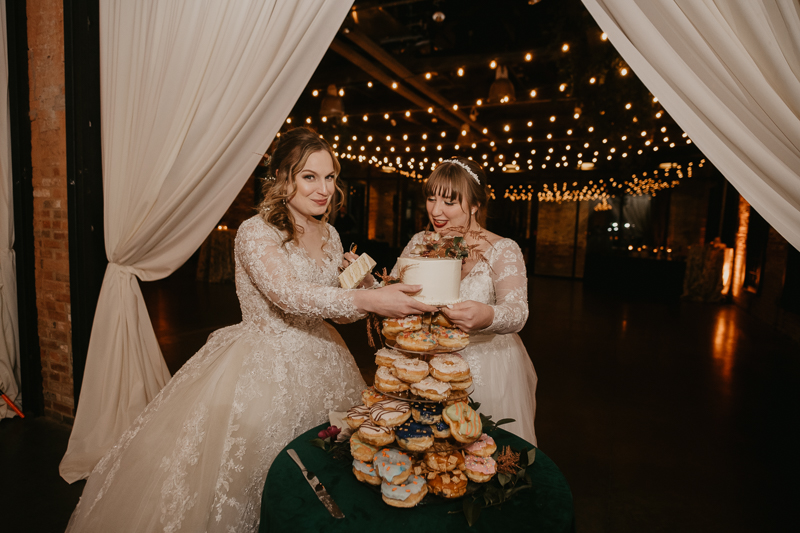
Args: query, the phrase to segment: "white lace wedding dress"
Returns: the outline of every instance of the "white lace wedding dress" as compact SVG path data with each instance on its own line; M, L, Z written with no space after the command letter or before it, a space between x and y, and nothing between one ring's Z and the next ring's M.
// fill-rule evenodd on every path
M325 257L322 267L293 242L281 247L282 235L257 216L243 223L236 236L236 287L243 315L242 323L216 331L209 338L207 344L183 366L92 471L67 531L82 532L246 532L258 530L261 493L268 468L280 450L299 434L327 420L329 410L344 410L359 402L364 383L352 357L337 332L322 319L329 318L347 322L361 318L353 302L352 292L336 288L342 249L338 234L329 226L330 236L324 245Z
M501 427L520 436L532 444L537 445L534 425L537 376L530 358L517 332L521 330L528 318L527 285L526 268L520 248L512 239L504 238L496 242L484 255L487 262L478 262L461 281L460 296L463 301L471 300L490 305L494 308L494 321L490 327L470 334L470 345L459 353L469 362L473 377L474 391L471 395L473 399L481 404L479 411L492 416L495 422L503 418L514 418L515 422ZM402 257L410 257L414 246L423 243L424 232L420 232L413 237L402 253Z

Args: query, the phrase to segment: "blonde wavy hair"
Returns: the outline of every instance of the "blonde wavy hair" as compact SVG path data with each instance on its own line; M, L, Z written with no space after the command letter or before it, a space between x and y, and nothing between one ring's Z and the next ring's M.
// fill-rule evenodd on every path
M284 245L291 241L296 241L298 232L302 232L302 228L296 226L287 206L297 192L296 175L303 170L310 155L317 152L328 152L333 163L335 179L334 184L336 193L321 219L323 224L327 223L330 213L339 209L344 195L338 183L338 177L341 167L329 144L314 131L306 127L299 127L281 135L280 139L270 159L268 175L263 183L262 190L264 198L257 208L265 222L285 232Z

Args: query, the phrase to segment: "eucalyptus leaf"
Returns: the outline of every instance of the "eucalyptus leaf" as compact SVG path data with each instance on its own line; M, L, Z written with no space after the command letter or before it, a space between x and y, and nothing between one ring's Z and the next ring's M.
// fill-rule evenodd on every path
M494 423L495 427L495 428L500 426L503 425L515 422L516 420L512 418L504 418Z
M470 399L469 405L472 409L476 411L480 408L481 404L481 403Z
M481 509L480 504L476 501L472 499L468 498L464 500L463 509L465 515L469 526L474 525L477 521L479 517Z
M498 482L499 482L501 486L505 486L510 480L511 482L511 478L512 477L507 474L498 471L497 476Z
M532 465L534 463L536 454L536 448L532 448L534 449L529 450L527 456L528 454L528 466Z
M310 441L310 445L320 448L324 450L326 449L325 441L319 438L315 438Z

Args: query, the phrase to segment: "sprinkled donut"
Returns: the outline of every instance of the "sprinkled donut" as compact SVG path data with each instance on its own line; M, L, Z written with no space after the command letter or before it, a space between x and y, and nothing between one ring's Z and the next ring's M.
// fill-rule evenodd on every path
M355 459L353 462L353 472L358 480L373 485L380 485L382 482L371 462L365 462Z
M387 482L396 485L402 483L408 478L411 473L412 461L408 454L395 449L385 448L377 453L372 460L379 476Z
M406 317L397 319L393 318L387 318L383 320L383 335L389 339L394 339L399 334L406 331L414 331L419 330L422 326L422 321L420 315L411 315Z
M396 439L399 446L405 450L414 451L424 451L431 447L434 441L433 432L429 426L410 420L395 428Z
M449 348L457 349L461 349L465 347L469 344L469 335L460 329L456 328L447 328L439 326L432 326L431 331L439 345Z
M381 485L382 498L384 502L391 506L403 508L409 508L414 506L422 500L428 491L427 484L424 478L412 474L405 482L398 485L383 482Z
M416 331L408 331L398 334L395 340L399 347L408 350L418 352L425 352L435 349L437 344L436 340L432 334L423 330L418 330Z
M371 462L378 450L377 446L369 444L361 439L358 433L354 433L350 438L350 447L352 456L359 461Z
M411 402L411 408L412 416L415 421L425 424L433 424L441 421L442 405L438 403L433 403Z
M490 457L497 449L496 443L492 437L484 433L480 437L479 439L463 449L467 452L475 456L482 457Z
M491 457L479 457L472 455L467 455L465 462L465 466L464 471L468 478L473 481L479 483L489 482L496 472L496 461Z

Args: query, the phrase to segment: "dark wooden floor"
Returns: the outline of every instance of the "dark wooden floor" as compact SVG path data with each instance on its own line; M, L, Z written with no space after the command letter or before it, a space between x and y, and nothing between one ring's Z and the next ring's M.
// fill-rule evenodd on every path
M794 531L800 471L795 432L800 411L800 346L734 306L660 302L634 297L614 297L585 290L579 281L535 277L530 282L531 318L521 334L539 375L537 430L540 447L560 466L573 490L578 531L586 533ZM57 465L66 447L69 429L44 418L0 421L0 470L4 487L2 531L62 532L82 489L80 482L70 487L58 477ZM240 320L233 285L196 284L188 270L163 281L144 284L143 290L164 354L172 372L203 344L211 330ZM339 328L367 378L374 369L363 322Z

